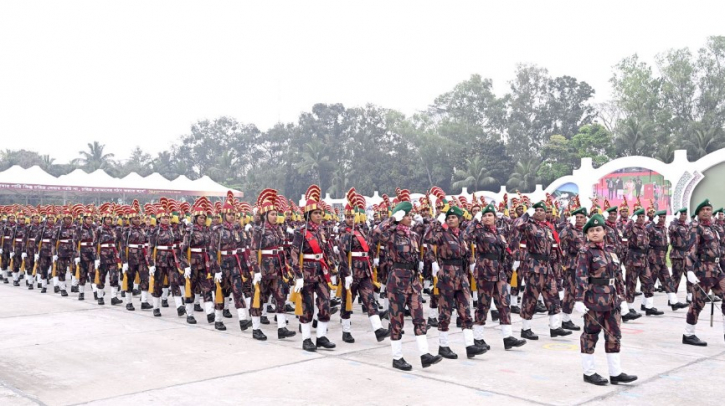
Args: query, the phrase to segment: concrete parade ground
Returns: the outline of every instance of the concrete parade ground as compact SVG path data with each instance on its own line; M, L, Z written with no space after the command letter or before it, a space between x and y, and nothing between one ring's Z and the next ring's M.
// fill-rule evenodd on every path
M446 360L422 370L410 319L406 319L403 350L405 359L414 366L409 374L392 368L390 341L377 342L368 321L356 303L352 323L355 344L342 343L339 313L333 315L328 336L338 347L333 351L303 352L301 335L278 341L273 314L269 314L271 324L262 326L269 339L264 342L252 340L251 328L241 333L236 317L224 320L228 331L215 331L202 313L195 313L198 325L188 325L183 317L177 317L172 299L169 308L162 308L163 318L154 318L150 310L141 311L139 298L134 298L135 312L128 312L123 305L111 306L108 286L105 306L97 305L88 286L85 301L78 301L75 292L63 299L50 288L46 294L27 289L23 280L20 287L0 283L0 405L198 405L297 405L371 405L461 405L478 403L507 405L530 404L572 405L584 404L653 405L717 405L725 398L725 346L722 315L716 303L714 328L709 328L710 304L702 313L697 335L709 344L704 348L681 345L686 309L671 312L664 293L655 294L655 306L665 311L665 316L641 318L623 325L622 366L625 373L638 375L639 380L630 385L597 387L583 382L579 348L579 331L563 338L550 339L547 315L536 315L532 330L541 337L519 348L504 352L498 322L487 322L485 338L492 350L473 359L466 359L462 331L452 326L450 335L451 349L459 354L459 360ZM596 354L598 374L608 378L603 336L599 339ZM438 353L437 329L427 333L431 353ZM519 335L521 319L513 314L513 335ZM288 328L297 332L298 322L292 315ZM584 324L579 316L573 318L577 326Z

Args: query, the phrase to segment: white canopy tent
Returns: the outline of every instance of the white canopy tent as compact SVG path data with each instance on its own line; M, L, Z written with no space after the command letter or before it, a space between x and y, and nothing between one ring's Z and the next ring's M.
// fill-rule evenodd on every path
M205 176L197 180L191 180L184 176L180 176L176 179L171 181L156 173L143 177L133 172L123 178L115 178L100 169L89 174L79 168L70 173L57 178L49 174L36 165L27 169L16 165L0 173L0 195L20 195L26 198L31 196L48 197L61 197L65 200L75 196L98 196L104 199L114 199L132 196L145 195L149 199L154 200L162 196L206 196L210 197L219 196L225 196L230 189L236 197L244 197L242 192L224 187Z

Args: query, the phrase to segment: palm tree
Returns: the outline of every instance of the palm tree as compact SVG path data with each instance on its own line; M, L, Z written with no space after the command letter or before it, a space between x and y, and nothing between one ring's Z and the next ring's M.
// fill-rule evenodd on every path
M648 140L653 140L652 134L653 134L654 125L650 122L642 122L632 117L629 117L621 122L621 135L615 139L615 143L621 156L634 156L639 155L648 156L646 149L648 146Z
M297 164L297 169L300 174L312 173L320 187L322 187L322 174L332 166L332 163L328 155L327 148L320 140L313 140L305 145L301 155L302 161Z
M114 153L104 154L105 145L95 141L92 143L87 143L88 151L79 151L81 158L80 162L84 169L90 172L99 169L109 169L112 165L112 160Z
M684 140L683 144L690 153L690 159L696 160L722 147L723 147L722 127L710 126L707 127L701 123L696 123L690 139Z
M333 172L333 176L331 182L332 183L328 191L331 196L337 195L339 196L344 194L348 190L347 185L350 174L351 176L350 170L346 169L344 165L339 165L335 171Z
M490 171L485 166L483 160L479 157L475 157L472 159L465 159L466 165L466 170L455 170L453 178L459 180L454 182L451 186L455 189L466 187L472 188L471 192L481 190L478 188L491 184L496 183L496 179L490 176Z
M509 187L518 189L524 192L528 192L533 191L537 182L539 181L538 172L542 162L537 157L531 157L522 161L518 161L515 166L512 174L511 174L507 183Z
M41 156L41 164L40 166L44 171L48 172L52 171L52 169L54 166L55 159L46 154Z
M235 172L233 167L236 159L233 151L227 150L218 156L214 165L209 171L210 177L218 182L227 183L233 182L235 178L234 174Z
M171 173L173 164L172 159L172 154L168 151L164 151L158 153L156 158L151 162L151 167L153 171L158 173L167 178L174 178L173 174Z

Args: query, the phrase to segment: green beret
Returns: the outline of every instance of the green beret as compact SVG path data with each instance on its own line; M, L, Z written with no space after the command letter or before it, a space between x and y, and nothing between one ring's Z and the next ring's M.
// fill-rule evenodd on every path
M608 213L615 212L619 209L618 208L617 206L612 206L610 207L605 210Z
M676 213L680 214L685 213L687 212L687 208L685 207L682 208L676 211Z
M413 206L411 202L403 201L405 202L401 202L394 207L393 209L393 213L397 212L402 210L403 211L407 214L412 210Z
M576 216L574 215L580 214L584 215L586 218L587 214L587 210L585 207L581 207L571 212L571 216Z
M490 212L491 213L495 214L498 212L493 204L488 204L482 211L482 215Z
M709 199L705 199L704 201L699 204L696 208L694 212L695 215L698 215L700 210L703 208L708 206L712 208L712 204L710 203Z
M544 201L540 201L536 203L532 206L535 210L536 209L540 208L546 210L547 208L547 207Z
M724 209L722 207L718 209L713 212L713 214L722 213L724 213Z
M645 213L644 209L643 208L639 208L633 212L633 215L637 216L638 215L644 215Z
M667 215L666 214L666 210L660 210L655 212L655 216Z
M600 214L594 214L587 222L584 226L583 228L583 232L587 234L588 229L590 228L599 226L604 227L605 223L604 217Z
M460 208L456 206L453 206L447 211L446 216L446 217L452 215L460 216L461 218L464 214L464 211Z

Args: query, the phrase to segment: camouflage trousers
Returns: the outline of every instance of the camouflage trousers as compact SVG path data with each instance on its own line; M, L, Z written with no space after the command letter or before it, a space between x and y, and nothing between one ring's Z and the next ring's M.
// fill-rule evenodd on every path
M7 249L4 249L2 255L0 255L0 267L4 270L9 269L10 259L9 255L10 249L5 248Z
M166 282L167 287L171 280L170 279L174 277L174 274L178 274L175 268L169 267L165 267L157 266L155 271L153 275L149 275L149 277L153 276L154 282L153 290L151 292L152 296L156 298L160 298L162 293L162 289L165 284L165 280L169 280L169 282ZM180 295L180 292L177 293ZM174 294L176 295L176 291Z
M27 257L25 260L25 273L28 277L25 282L30 281L30 277L32 274L35 262L34 257L34 253L32 248L30 249L29 249L27 253Z
M527 320L531 320L534 313L539 294L543 296L544 303L547 309L549 315L554 315L559 313L561 309L560 301L556 284L555 274L551 273L542 273L528 272L526 276L526 281L520 314L521 318Z
M564 297L562 303L562 312L570 315L572 314L575 302L575 275L576 269L564 269L563 281Z
M523 276L520 268L516 274L516 281L517 279L516 287L511 286L511 296L513 297L517 297L522 289L525 287L521 285L525 282L523 280ZM509 279L509 284L512 284L513 274L512 272L511 275Z
M413 321L415 335L425 335L427 330L422 303L422 285L419 278L415 272L408 270L394 270L389 274L387 286L387 296L389 300L390 322L391 340L400 340L404 324L405 306L409 308Z
M654 284L648 267L643 266L626 265L626 301L633 304L635 296L637 281L638 279L640 282L642 291L645 298L653 297Z
M672 285L675 293L677 293L682 280L683 276L685 276L685 259L671 259L672 269ZM686 281L686 289L687 293L692 293L692 284L688 281Z
M116 263L111 263L109 264L101 264L99 268L94 272L98 272L98 281L97 288L102 290L105 286L106 275L108 277L110 286L117 288L119 287L119 271L118 267Z
M224 260L221 267L222 271L222 280L221 284L224 297L228 297L231 295L234 301L234 305L236 309L246 308L245 297L243 291L243 285L241 272L236 261ZM215 310L223 310L225 304L221 303L215 303Z
M366 276L364 279L354 280L351 286L351 295L353 299L358 295L360 295L363 304L367 310L368 316L373 316L378 314L377 304L375 303L374 288L371 278ZM352 312L345 310L347 306L347 296L344 292L342 296L341 313L341 319L349 319Z
M439 295L434 294L434 280L432 274L432 262L425 260L424 263L423 273L422 273L424 280L429 280L431 284L430 292L429 297L429 309L438 309Z
M16 247L14 251L15 253L13 261L13 268L11 271L14 273L19 273L23 264L23 260L21 256L24 251L21 247ZM28 258L26 258L25 260L26 266L27 264Z
M127 292L132 292L133 290L136 277L138 274L139 280L139 289L142 291L148 291L149 287L149 278L148 269L145 265L141 264L133 264L129 263L127 272L128 281Z
M667 267L666 264L655 264L650 262L649 265L650 273L652 277L653 283L657 280L659 280L660 284L665 290L665 292L670 293L675 292L673 285L671 276Z
M49 271L52 265L52 257L50 256L40 255L37 266L36 270L36 274L40 275L42 280L47 280L48 278Z
M511 325L510 297L506 287L506 281L500 280L496 281L492 281L476 279L478 298L475 314L475 319L474 324L479 325L485 325L488 313L491 307L491 302L494 301L499 312L499 321L500 325Z
M274 300L276 305L275 306L276 313L284 313L284 309L287 295L286 294L285 283L281 276L269 274L262 277L260 284L260 305L262 306L270 301L270 295ZM262 315L262 308L252 308L250 312L251 316L258 317Z
M182 274L181 278L181 282L183 285L181 288L183 292L184 299L184 303L190 304L193 303L195 299L203 278L206 278L206 273L203 269L201 270L191 268L191 276L187 279ZM190 286L190 294L188 297L186 294L186 288L187 282ZM211 301L211 294L210 299Z
M65 258L58 258L55 265L55 271L52 277L58 277L58 280L62 282L66 280L66 274L70 269L72 261L73 260L69 257Z
M455 307L461 320L461 325L463 329L471 329L473 324L470 307L471 297L471 292L466 273L463 267L455 266L444 266L438 273L439 277L437 286L439 291L438 301L439 317L438 331L448 331L453 309ZM456 290L453 280L462 279L461 289Z
M300 323L307 323L311 322L314 316L314 308L316 304L318 310L317 319L321 322L329 322L330 318L330 289L327 283L319 278L311 281L305 280L301 291L302 299L302 314L299 319ZM280 305L284 308L284 302Z
M697 285L693 285L693 299L688 310L686 319L688 324L694 325L697 324L700 312L705 308L707 298L705 292L712 290L712 293L722 298L725 293L725 276L721 272L720 276L708 278L700 278L700 283ZM721 311L724 316L725 314L725 300L721 302Z
M595 349L602 327L604 327L605 349L606 353L620 353L621 332L620 328L621 322L621 316L619 308L608 311L596 311L590 310L585 314L583 331L580 338L580 343L581 353L588 354L594 354Z

